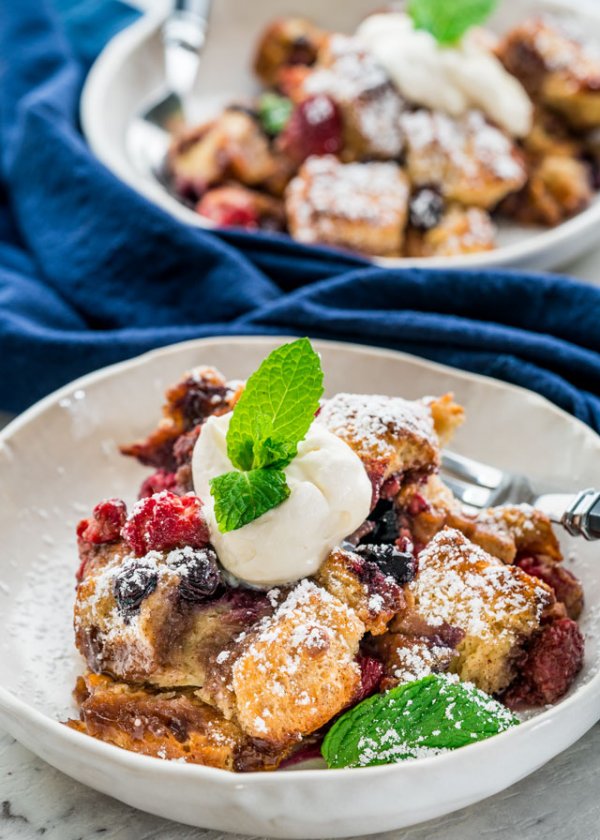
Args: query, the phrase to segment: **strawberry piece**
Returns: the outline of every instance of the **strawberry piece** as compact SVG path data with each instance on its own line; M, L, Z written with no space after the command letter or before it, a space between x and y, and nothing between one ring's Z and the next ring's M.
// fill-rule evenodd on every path
M373 657L360 654L357 659L361 672L361 681L354 704L358 703L375 693L378 689L384 672L383 664L378 660Z
M209 530L201 510L203 504L199 498L191 494L181 497L166 490L138 501L122 529L122 535L137 556L142 556L152 550L166 551L187 546L202 548L209 543Z
M174 492L177 485L177 478L175 472L169 472L163 469L158 469L156 472L146 478L141 485L138 497L139 499L146 498L166 490Z
M584 639L576 622L568 618L561 618L543 627L534 640L526 654L516 681L508 688L502 700L510 708L517 709L554 703L567 692L576 676L582 668L584 652Z
M343 144L343 125L341 111L333 99L323 94L319 94L308 98L296 106L284 130L279 137L277 144L280 150L293 159L298 165L311 155L337 154L341 151Z
M103 500L94 507L92 517L80 521L77 527L77 537L81 540L94 544L100 544L114 542L119 539L121 530L126 520L127 511L125 503L119 499L114 498Z

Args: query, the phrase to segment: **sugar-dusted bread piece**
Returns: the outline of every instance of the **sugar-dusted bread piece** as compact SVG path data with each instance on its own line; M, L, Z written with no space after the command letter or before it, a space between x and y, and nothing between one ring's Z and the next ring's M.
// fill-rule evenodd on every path
M508 196L499 209L503 215L514 219L523 224L539 224L547 226L555 226L585 209L590 203L593 197L591 172L587 164L581 160L561 154L551 154L531 162L528 182L520 192Z
M354 611L313 582L304 580L294 588L272 616L266 618L216 657L212 674L200 694L203 699L216 706L229 718L236 720L244 732L253 737L280 744L296 741L319 728L353 701L360 687L360 669L356 661L359 643L366 629Z
M560 113L576 129L590 129L600 126L600 51L597 46L589 41L584 31L576 27L568 20L539 15L528 19L511 30L499 43L497 52L507 69L521 81L535 101Z
M333 550L314 578L318 584L353 610L365 626L365 630L374 636L384 633L390 620L406 606L402 585L414 577L414 565L390 546L387 551L391 554L397 554L398 558L387 562L384 556L384 549L380 547L383 562L379 564L363 554L360 547L355 551L338 548Z
M268 87L276 87L282 70L287 67L308 66L314 64L326 34L307 19L295 17L277 19L270 23L264 31L259 41L254 61L254 69L259 79Z
M271 151L268 140L257 119L242 109L231 108L226 110L210 123L188 130L173 141L168 156L168 169L177 191L185 195L200 196L211 186L232 178L248 186L254 186L266 182L275 173L277 166Z
M404 100L390 80L385 70L356 39L338 33L327 36L320 48L317 63L309 70L296 74L295 84L289 84L292 80L289 75L287 82L288 90L296 101L320 94L329 96L341 110L343 125L343 145L340 157L347 161L370 159L395 159L399 157L403 147L403 134L400 124L400 116L405 107Z
M463 418L463 411L450 396L413 401L398 397L341 393L324 402L317 420L349 444L363 462L374 487L374 502L382 492L397 493L401 485L428 475L438 468L440 460L440 433L445 441ZM393 486L383 487L393 479Z
M504 564L467 539L463 534L454 529L443 529L419 555L419 573L409 588L414 598L415 610L431 627L447 625L460 628L465 634L457 649L459 656L450 666L464 680L471 681L488 693L498 693L510 684L516 672L516 662L525 642L539 629L543 611L555 601L552 590L537 578L531 577L517 567Z
M516 191L524 185L527 176L522 154L508 136L487 122L480 112L474 110L457 120L439 112L419 110L401 115L401 123L405 134L407 170L411 181L416 186L435 185L447 200L483 208L492 208L509 193Z
M78 679L75 694L80 710L81 720L71 720L66 724L76 730L131 751L167 760L182 761L235 771L267 770L276 768L287 753L264 742L254 740L245 735L234 722L226 720L218 711L199 700L191 690L160 691L113 680L107 676L88 673Z
M526 504L516 505L505 505L484 509L475 513L466 512L438 476L431 476L424 485L416 489L407 488L398 500L404 522L413 536L417 545L424 546L443 528L447 526L461 531L468 539L482 547L486 551L506 563L513 563L518 554L545 555L553 561L560 562L562 558L559 544L549 519L544 513Z
M330 154L322 157L310 157L287 187L285 199L289 230L293 237L302 242L328 244L357 250L373 255L397 255L401 252L406 222L409 190L407 177L400 167L392 162L353 163L343 164Z
M157 687L200 686L204 683L209 660L240 633L264 616L273 612L273 606L266 594L249 590L224 590L211 548L193 549L189 547L166 552L152 551L141 557L133 556L130 548L122 541L114 544L91 547L77 591L74 612L76 644L92 672L109 674L119 680L147 683Z
M488 212L478 207L463 207L457 204L451 204L445 209L438 223L427 229L418 229L412 226L407 232L405 250L407 257L444 257L483 252L495 249L496 228Z

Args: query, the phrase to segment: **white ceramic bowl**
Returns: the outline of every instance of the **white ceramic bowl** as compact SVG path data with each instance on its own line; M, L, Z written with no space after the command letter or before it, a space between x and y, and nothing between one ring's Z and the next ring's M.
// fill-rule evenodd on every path
M145 469L117 453L117 443L143 436L156 422L164 389L190 367L203 363L216 365L229 377L246 377L280 340L269 338L213 338L176 345L86 376L32 407L0 434L0 529L3 539L0 560L0 725L46 761L87 785L151 813L194 825L269 837L307 838L352 836L385 831L439 816L487 797L527 775L574 742L600 718L600 683L596 619L600 606L600 562L598 545L564 540L564 550L577 552L572 568L583 578L588 604L581 623L587 635L587 657L584 671L568 698L509 732L450 754L382 767L351 770L300 769L274 773L237 775L214 769L168 762L129 753L68 729L57 722L76 713L70 692L84 664L74 649L71 619L76 561L74 525L102 497L117 495L131 502ZM528 391L389 351L328 342L314 342L323 358L328 393L344 390L396 394L411 398L453 390L468 411L468 422L456 438L455 449L504 468L523 471L569 490L597 483L600 460L600 438L586 426Z
M84 131L93 151L121 179L182 221L194 226L213 227L211 223L177 201L152 175L146 160L127 149L126 130L132 118L146 104L155 102L165 91L164 65L159 29L171 0L157 0L156 9L112 40L94 65L86 81L81 102L81 118ZM347 0L343 3L324 3L320 0L302 0L301 4L283 4L278 0L254 0L250 3L241 3L237 0L218 0L214 5L210 34L195 97L193 116L199 121L215 114L225 104L253 94L258 90L250 69L257 36L266 23L279 15L298 11L331 29L350 32L365 15L382 6L375 0ZM513 224L502 223L498 239L499 247L491 252L447 258L411 259L407 258L375 258L374 263L393 267L424 265L435 267L473 267L500 266L533 269L546 269L564 265L596 245L600 214L600 200L597 196L590 208L553 229L524 228ZM504 0L489 25L500 33L536 10L545 9L579 18L584 28L600 40L600 6L593 0Z

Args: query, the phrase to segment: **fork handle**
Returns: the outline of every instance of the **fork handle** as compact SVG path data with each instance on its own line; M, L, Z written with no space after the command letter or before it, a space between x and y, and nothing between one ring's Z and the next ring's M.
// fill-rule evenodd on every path
M535 501L534 505L547 513L552 521L559 523L573 536L582 536L588 540L600 539L600 492L590 488L574 496L568 496L549 494L541 497Z

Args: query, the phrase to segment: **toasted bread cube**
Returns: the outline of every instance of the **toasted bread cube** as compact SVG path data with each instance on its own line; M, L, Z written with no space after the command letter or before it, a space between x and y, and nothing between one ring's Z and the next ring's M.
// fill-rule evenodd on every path
M538 224L554 226L584 210L591 202L593 195L590 170L582 161L562 155L547 155L533 165L528 183L522 191L507 198L500 208L503 214L525 224Z
M179 760L228 770L243 771L274 769L286 755L286 751L274 749L263 743L255 743L243 733L235 723L225 720L218 711L202 702L189 690L158 692L151 689L115 681L108 677L89 673L79 678L76 689L76 698L80 707L81 721L69 720L67 726L127 750L168 760Z
M248 590L200 603L181 597L181 584L186 575L186 564L193 560L193 550L189 548L179 549L167 553L152 551L142 558L131 557L123 541L115 544L97 547L86 564L83 578L77 590L74 612L76 644L92 671L106 673L119 680L142 682L161 688L180 686L202 686L212 657L261 618L273 612L274 607L266 594ZM127 572L129 578L147 575L153 584L140 594L138 607L130 613L119 608L115 594L115 583L122 572Z
M282 69L297 66L308 66L314 63L325 36L323 32L310 21L302 18L295 17L278 19L269 24L261 36L254 61L254 69L259 79L268 87L276 86Z
M310 157L287 187L285 199L289 230L294 238L304 243L320 243L344 247L375 255L398 255L402 247L407 216L408 181L403 171L395 163L363 163L341 164L334 156Z
M327 38L319 54L319 60L313 68L303 73L287 73L283 85L295 101L320 94L331 97L341 110L344 128L342 158L347 161L363 160L367 158L387 160L400 157L403 147L403 135L400 124L400 116L405 106L404 100L391 82L385 70L357 40L335 33Z
M526 504L516 505L505 505L484 509L475 513L466 512L458 501L436 474L428 478L427 483L414 490L409 487L399 496L398 503L403 510L403 518L418 545L425 545L445 526L459 530L470 540L504 563L513 563L516 557L530 554L546 556L555 563L561 562L562 558L559 544L549 519L544 513ZM411 503L416 492L422 504Z
M384 483L398 476L403 484L421 478L435 471L439 465L440 459L438 429L444 436L451 435L451 429L462 422L462 409L454 403L450 395L437 399L414 401L379 395L365 395L341 393L324 402L318 420L347 443L361 459L373 483L376 498Z
M487 212L477 207L464 208L458 205L450 205L443 214L438 224L426 230L409 228L406 237L405 255L412 257L447 257L484 252L495 249L496 228Z
M385 633L389 621L404 608L405 602L402 587L391 577L383 572L375 563L365 559L358 554L339 548L332 551L314 578L318 584L353 610L365 626L366 631L375 636Z
M442 113L420 110L402 115L401 124L405 133L408 175L415 186L435 185L445 198L469 206L492 208L506 195L521 188L527 179L522 154L508 136L487 122L480 112L473 110L460 119L454 119Z
M253 737L277 744L294 742L318 729L353 701L360 686L360 669L355 660L359 642L365 632L365 627L353 610L312 582L307 580L300 582L271 617L265 620L216 657L212 677L200 694L203 699L216 706L228 717L236 720L244 732Z
M472 681L481 689L492 694L505 690L515 675L515 661L526 640L539 629L543 611L555 601L552 590L540 580L529 576L517 567L504 564L481 549L456 530L447 528L436 535L419 556L419 573L409 588L414 598L416 611L432 626L447 624L460 629L466 634L457 647L459 656L450 666L462 680Z
M572 23L547 16L536 16L515 27L502 40L498 46L498 55L508 70L521 81L534 100L560 113L574 129L585 130L600 126L600 50L588 41L584 32L573 27Z
M254 186L265 182L276 173L277 165L271 152L268 140L256 119L242 109L229 108L209 124L192 129L174 140L168 155L168 167L178 190L185 193L190 192L200 196L211 186L232 178L248 186Z

